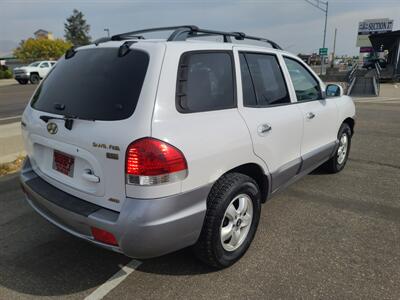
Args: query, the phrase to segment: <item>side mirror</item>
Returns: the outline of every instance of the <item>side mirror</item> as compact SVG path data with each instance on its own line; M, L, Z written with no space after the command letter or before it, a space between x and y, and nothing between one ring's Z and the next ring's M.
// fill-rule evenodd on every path
M327 98L334 97L338 97L343 96L343 89L340 85L334 84L328 84L326 87L326 96Z

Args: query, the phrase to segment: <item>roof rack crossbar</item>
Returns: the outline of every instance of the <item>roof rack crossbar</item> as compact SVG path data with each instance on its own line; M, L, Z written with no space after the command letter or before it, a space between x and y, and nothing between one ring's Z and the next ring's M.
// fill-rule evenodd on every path
M194 25L183 25L181 26L163 27L153 28L135 31L128 32L112 36L110 40L123 40L138 36L145 33L155 32L162 31L173 31L171 35L167 39L167 41L184 41L189 38L192 38L206 36L222 36L224 41L230 43L232 37L238 40L242 40L246 39L269 43L274 49L282 49L278 44L268 39L264 38L246 35L245 33L241 32L228 32L211 30L205 29L201 29Z
M128 38L146 33L162 31L169 31L174 30L174 32L178 30L186 29L193 30L198 29L196 26L192 25L184 25L182 26L160 27L140 30L128 32L120 34L114 35L111 38L111 40L122 40Z

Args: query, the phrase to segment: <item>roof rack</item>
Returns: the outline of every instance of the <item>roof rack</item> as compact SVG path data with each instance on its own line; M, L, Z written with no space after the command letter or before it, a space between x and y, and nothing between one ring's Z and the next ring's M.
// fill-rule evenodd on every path
M202 29L194 25L181 25L183 26L163 27L153 28L134 31L124 33L115 35L107 39L115 41L125 40L134 38L143 39L142 34L146 33L162 31L173 31L171 35L167 39L167 41L184 41L190 38L209 36L222 36L224 42L228 43L232 42L231 38L235 38L237 40L242 40L246 39L259 41L268 43L275 49L283 50L278 44L272 41L265 38L250 36L242 32L227 32L204 29ZM101 42L105 41L103 38Z

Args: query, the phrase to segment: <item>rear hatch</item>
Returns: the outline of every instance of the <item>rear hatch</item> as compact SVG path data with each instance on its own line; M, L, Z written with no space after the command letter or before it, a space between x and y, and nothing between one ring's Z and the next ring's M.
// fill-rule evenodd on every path
M125 198L125 152L128 145L136 139L150 135L151 118L164 49L162 44L141 43L133 44L128 51L121 51L119 42L112 42L102 45L85 47L61 59L35 92L23 116L23 133L26 149L35 172L45 180L60 189L77 197L113 210L119 211Z

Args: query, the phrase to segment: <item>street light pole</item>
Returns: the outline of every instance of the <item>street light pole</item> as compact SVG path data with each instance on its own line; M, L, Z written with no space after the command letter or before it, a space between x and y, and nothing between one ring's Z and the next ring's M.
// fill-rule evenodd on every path
M324 34L323 39L323 44L322 48L325 48L326 40L327 22L328 16L328 12L329 6L328 1L316 0L304 0L313 6L324 12L325 14ZM324 55L321 55L321 74L322 76L324 61Z
M331 68L335 67L334 66L335 57L336 49L336 42L337 32L337 28L335 28L334 37L333 49L332 56Z

